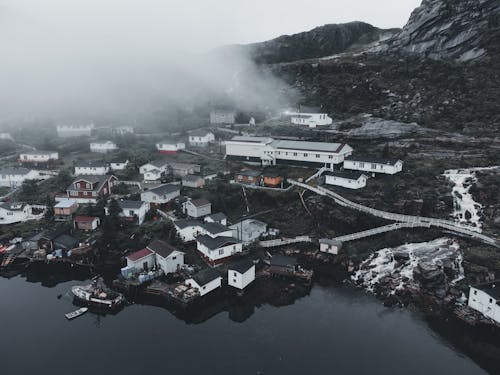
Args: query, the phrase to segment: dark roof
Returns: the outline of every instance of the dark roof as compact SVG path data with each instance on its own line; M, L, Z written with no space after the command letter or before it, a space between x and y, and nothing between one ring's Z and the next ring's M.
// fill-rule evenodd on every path
M201 179L203 180L203 177L195 175L191 175L189 174L182 177L183 182L184 181L193 181L191 182L197 181Z
M99 191L106 182L107 181L112 178L113 178L117 179L113 176L111 175L80 175L75 178L72 183L67 189L67 190L72 191L88 191L87 189L75 188L74 185L77 182L82 180L96 185L93 190L94 191Z
M324 113L326 112L322 110L321 107L315 106L310 106L300 105L299 109L299 113L308 113L315 114L320 113Z
M147 248L143 248L145 249L142 249L126 256L126 258L132 261L136 261L147 256L154 253L153 252Z
M0 203L0 208L11 211L22 211L26 205L26 203L18 202L7 202L3 203Z
M281 177L281 174L279 172L275 171L267 170L269 171L265 171L261 174L265 177L269 177L272 178L277 177Z
M153 251L159 255L164 258L166 258L172 253L175 251L178 251L175 247L163 241L159 240L155 240L148 245L147 248Z
M261 173L260 171L252 170L243 170L239 172L236 174L238 175L244 176L257 177L261 175Z
M238 243L240 242L236 239L232 237L221 236L213 238L211 236L207 235L202 235L197 237L197 241L199 242L211 250L214 250L224 246Z
M121 200L117 202L119 203L120 208L125 209L129 208L132 209L137 209L141 208L144 203L143 201L122 200Z
M180 191L180 186L176 185L168 184L164 185L161 185L157 187L148 190L148 191L158 195L164 195L169 194L176 191Z
M486 293L497 301L500 300L500 280L497 280L492 282L480 284L473 286L473 287L482 291Z
M393 159L375 158L367 156L355 156L351 155L351 156L345 158L345 160L372 163L383 164L390 165L394 165L399 161L401 160L397 159Z
M206 222L201 224L202 228L204 229L211 234L215 235L221 233L225 232L230 230L231 229L219 223L215 222Z
M325 172L324 175L333 176L341 178L353 180L357 180L362 176L363 176L367 177L365 173L361 172L348 172L342 171L344 172L337 171L333 171L335 172Z
M168 162L164 160L160 159L156 159L156 160L151 161L145 164L145 165L149 164L152 165L156 167L162 167L169 164L168 163Z
M205 206L210 204L210 203L207 199L201 198L200 199L196 199L189 201L192 204L196 207L200 207Z
M85 223L93 222L94 220L98 219L98 217L90 216L77 216L74 218L74 222L78 222Z
M188 219L184 220L178 220L174 222L174 225L180 228L181 229L192 226L201 226L202 223L200 221L196 220L193 220Z
M197 273L192 277L193 279L197 284L201 286L205 285L214 280L222 276L220 274L216 269L211 268L207 268L207 269L200 271Z
M189 136L193 136L202 137L206 136L209 133L213 133L209 130L198 129L189 133Z
M77 246L79 241L75 238L66 234L62 235L55 238L54 243L57 246L55 247L60 246L64 248L69 250Z
M275 255L271 258L270 262L272 266L284 267L288 267L290 266L294 267L298 264L296 258L291 257L277 254L279 255Z
M90 161L85 160L81 161L77 161L75 164L75 167L103 167L108 166L106 165L108 164L101 160L92 160Z
M7 167L5 168L1 168L0 170L0 174L7 175L25 175L29 173L30 171L30 169L25 168Z
M245 273L246 272L251 268L255 265L254 264L252 261L248 260L241 260L243 261L236 262L230 265L229 264L228 270L233 270L238 272L241 274Z

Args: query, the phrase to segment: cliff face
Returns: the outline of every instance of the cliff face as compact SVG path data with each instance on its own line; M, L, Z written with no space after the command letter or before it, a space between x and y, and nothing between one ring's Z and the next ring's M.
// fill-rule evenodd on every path
M380 50L384 51L416 54L435 59L450 59L462 62L479 59L493 54L497 54L500 50L500 1L496 0L424 0L420 6L414 10L408 22L401 31L388 41Z
M344 52L361 50L366 48L383 39L387 39L395 34L400 29L391 29L385 30L377 28L369 24L361 22L352 22L344 24L332 24L321 26L309 31L291 35L284 35L268 41L246 45L234 46L226 46L224 52L236 51L247 53L255 62L263 64L271 64L296 61L305 59L325 57Z

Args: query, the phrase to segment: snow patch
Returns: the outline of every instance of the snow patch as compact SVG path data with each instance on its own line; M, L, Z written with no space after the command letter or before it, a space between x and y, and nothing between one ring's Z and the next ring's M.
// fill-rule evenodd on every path
M420 243L413 243L404 245L394 248L385 248L374 253L366 260L360 264L359 270L354 273L352 280L366 289L371 292L375 292L375 287L383 281L390 288L390 294L394 294L399 290L410 288L419 288L419 284L415 279L415 271L419 266L423 268L443 268L445 264L449 268L451 267L454 271L454 277L450 283L453 284L464 278L464 270L462 265L463 257L460 251L458 243L448 238L440 238L433 241Z

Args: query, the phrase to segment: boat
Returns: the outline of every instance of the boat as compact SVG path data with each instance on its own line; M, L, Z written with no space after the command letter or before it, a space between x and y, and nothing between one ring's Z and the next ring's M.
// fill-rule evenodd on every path
M88 309L87 307L83 307L81 308L76 310L72 312L65 314L65 317L69 320L71 320L78 317L82 315L88 311Z
M108 288L104 284L101 280L94 279L91 284L83 286L72 286L71 291L76 301L86 306L107 310L114 310L118 309L124 305L125 299L123 295Z

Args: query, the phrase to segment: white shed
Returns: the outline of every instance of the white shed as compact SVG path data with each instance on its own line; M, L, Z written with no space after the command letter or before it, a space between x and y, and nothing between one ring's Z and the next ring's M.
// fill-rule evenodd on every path
M497 281L481 284L470 288L468 303L469 307L481 313L485 316L493 320L497 323L500 323L500 280Z
M208 268L197 273L191 278L186 280L186 284L193 288L197 288L201 296L203 296L218 288L220 288L222 284L222 278L218 271L214 269Z
M253 262L249 261L242 261L233 264L229 266L228 271L228 285L236 288L242 290L255 280L255 266Z
M135 252L127 256L126 255L127 267L130 268L134 268L135 272L147 271L151 269L155 266L155 253L151 250L147 248L143 249Z

